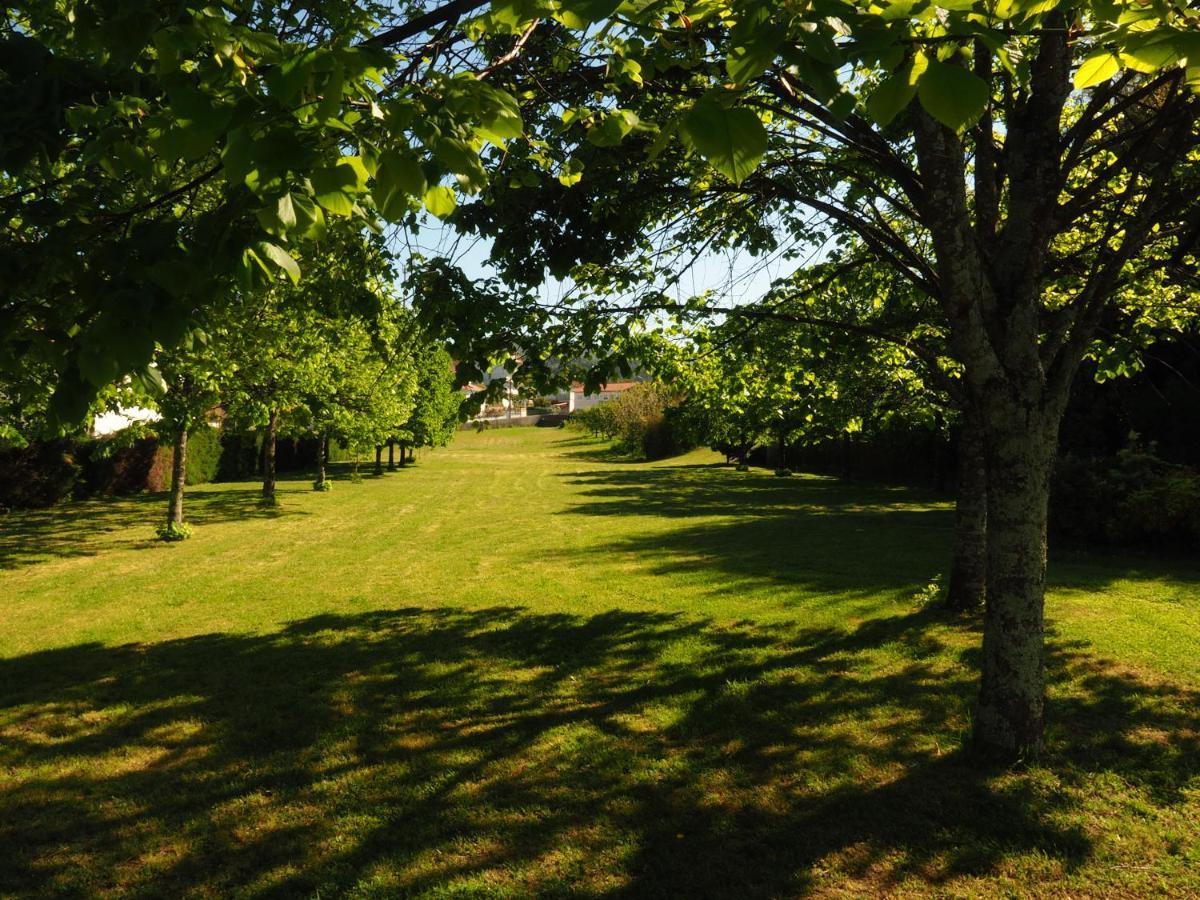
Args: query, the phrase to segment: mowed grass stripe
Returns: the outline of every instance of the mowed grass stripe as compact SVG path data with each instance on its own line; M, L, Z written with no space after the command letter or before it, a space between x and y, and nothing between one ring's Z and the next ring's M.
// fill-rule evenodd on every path
M161 496L81 504L0 519L0 807L0 896L532 896L1087 896L1200 895L1200 714L1196 569L1173 561L1058 554L1051 567L1049 753L1041 764L1010 772L978 771L961 752L975 687L979 627L931 606L926 586L947 567L950 506L925 492L817 478L734 472L706 451L655 464L631 463L570 432L517 429L463 435L406 470L339 484L328 495L309 492L306 478L285 482L279 511L260 510L254 484L211 485L188 492L196 537L175 547L152 542Z

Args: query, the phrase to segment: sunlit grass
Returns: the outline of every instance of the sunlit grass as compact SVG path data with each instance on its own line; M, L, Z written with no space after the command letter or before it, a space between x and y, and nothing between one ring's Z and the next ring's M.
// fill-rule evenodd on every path
M732 471L704 451L654 465L622 462L570 433L531 429L463 436L411 469L313 494L304 479L285 483L279 511L258 509L253 484L213 485L188 493L195 538L169 547L152 541L162 497L88 503L0 519L0 859L0 895L524 896L1037 895L1086 896L1200 893L1200 667L1197 571L1169 561L1063 556L1052 564L1050 750L1042 765L1011 772L979 772L962 754L976 677L979 624L946 616L928 603L926 587L947 569L949 510L942 498L902 489Z

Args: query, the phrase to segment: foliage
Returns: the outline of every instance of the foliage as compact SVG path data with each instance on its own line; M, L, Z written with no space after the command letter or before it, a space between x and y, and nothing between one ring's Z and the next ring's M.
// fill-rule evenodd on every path
M572 426L581 428L593 435L614 440L617 450L653 460L667 457L690 449L672 412L678 404L678 397L668 386L654 382L644 382L637 384L615 397L574 413L568 421Z
M161 541L170 543L183 541L189 539L193 533L192 527L189 524L170 521L156 526L156 534Z
M1 382L20 383L32 375L55 390L54 417L77 422L96 391L129 372L152 385L155 346L172 349L189 333L205 329L197 320L225 295L300 277L303 250L339 218L378 228L380 217L401 222L422 208L447 216L455 205L455 193L443 182L457 178L465 191L478 191L486 178L478 153L521 134L521 120L513 99L457 62L440 71L438 54L423 51L429 28L459 18L461 2L430 12L419 5L333 0L299 14L285 4L234 1L221 7L189 2L81 4L34 0L11 10L1 37L0 91L6 140L0 154L0 271L6 317Z
M1170 546L1190 550L1200 549L1200 472L1191 467L1164 462L1150 450L1131 448L1120 452L1115 458L1098 458L1067 454L1059 461L1051 494L1050 523L1056 534L1073 541L1156 547Z
M0 451L0 508L35 508L52 506L72 497L83 476L82 468L77 458L77 445L69 440L60 439L55 441L37 442L20 447Z
M416 371L416 389L411 413L401 427L390 435L403 445L431 447L445 446L452 438L460 421L462 401L460 393L455 389L455 374L450 354L419 329L414 336L412 349Z
M313 482L313 490L320 492L328 492L333 490L333 483L331 479L327 478Z
M208 483L215 479L221 467L221 457L223 450L220 428L214 427L207 424L202 424L188 433L186 465L186 484L197 485Z

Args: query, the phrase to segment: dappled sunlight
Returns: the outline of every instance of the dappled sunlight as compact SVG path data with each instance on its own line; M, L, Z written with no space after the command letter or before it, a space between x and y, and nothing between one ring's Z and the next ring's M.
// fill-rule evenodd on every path
M1195 864L1200 698L1184 670L1140 666L1136 641L1160 648L1188 636L1154 632L1186 617L1188 576L1145 563L1068 559L1051 601L1049 752L1042 765L1009 771L980 770L964 751L978 679L980 622L942 613L929 586L948 561L950 507L926 493L808 477L779 478L691 460L599 463L566 457L560 434L473 434L407 472L284 500L281 522L240 518L238 503L254 511L254 485L216 486L195 492L194 514L213 517L182 549L78 556L70 574L57 562L142 525L160 498L114 501L105 529L69 535L71 507L45 513L65 530L53 555L23 558L10 579L25 610L55 602L70 577L111 580L78 602L77 619L58 625L16 618L15 643L0 667L0 845L18 848L0 871L0 894L399 895L430 893L768 897L803 894L1018 893L1031 877L1085 896L1118 870L1124 890L1146 890ZM1134 617L1119 637L1091 627L1087 612L1112 609ZM1137 600L1141 575L1153 589L1175 584L1179 603ZM107 615L120 639L89 640L91 622ZM146 559L136 592L121 578ZM222 562L185 581L214 552ZM32 593L40 572L54 594Z
M841 630L717 623L679 615L616 612L586 617L497 609L412 609L307 619L261 637L214 634L151 645L69 647L0 662L0 763L13 775L4 792L0 841L18 849L0 875L0 891L35 884L44 892L230 893L243 890L336 894L367 887L408 892L455 885L464 890L707 893L765 897L819 887L823 877L850 877L879 890L1002 875L1014 859L1056 878L1087 862L1105 836L1082 831L1069 816L1096 802L1087 785L1110 772L1170 814L1195 804L1182 790L1198 774L1196 695L1113 672L1079 648L1053 645L1055 780L1043 771L980 773L961 752L974 682L974 670L953 661L969 642L957 627L929 611L887 616Z

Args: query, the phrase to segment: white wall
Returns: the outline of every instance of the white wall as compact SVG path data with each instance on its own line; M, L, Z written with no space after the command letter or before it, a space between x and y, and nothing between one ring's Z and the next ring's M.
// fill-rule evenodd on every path
M162 418L157 411L136 407L131 407L102 413L96 416L91 430L95 436L103 436L115 433L124 429L137 422L156 422Z

